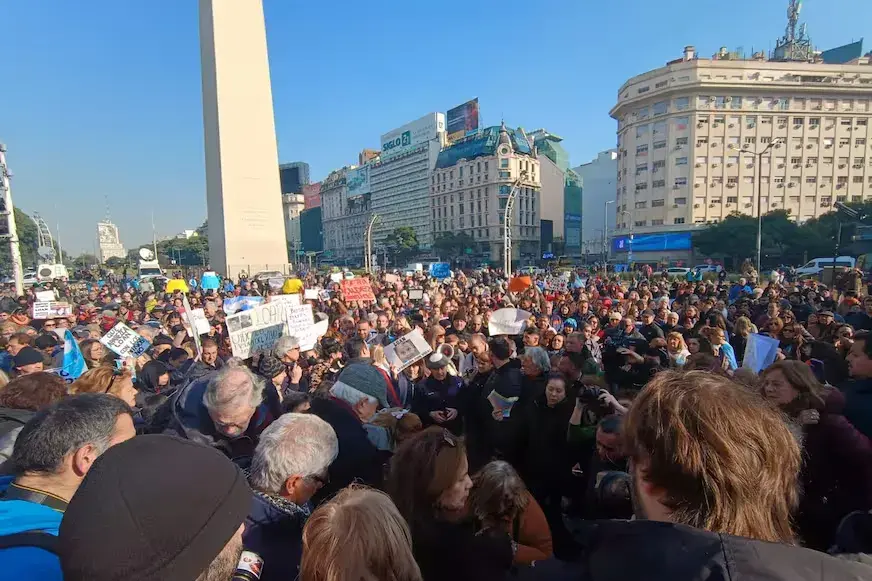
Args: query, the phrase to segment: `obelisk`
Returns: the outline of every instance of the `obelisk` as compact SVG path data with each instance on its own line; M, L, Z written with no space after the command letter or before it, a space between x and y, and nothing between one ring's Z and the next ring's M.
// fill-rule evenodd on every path
M262 0L200 0L199 9L209 243L211 268L234 278L243 270L250 275L262 270L284 270L288 262L278 168L278 159L265 24Z

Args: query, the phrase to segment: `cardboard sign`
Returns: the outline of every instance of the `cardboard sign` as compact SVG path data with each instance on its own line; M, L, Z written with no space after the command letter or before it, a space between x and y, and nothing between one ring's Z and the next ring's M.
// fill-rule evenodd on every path
M40 302L42 301L33 303L33 314L32 318L41 320L60 317L65 317L72 314L72 308L70 304L65 302L57 302L53 301L49 302Z
M208 321L202 308L192 309L188 300L187 295L183 295L183 299L184 315L189 327L188 333L193 338L197 351L198 357L202 356L202 345L200 339L200 335L209 332L210 326Z
M119 322L107 333L100 340L101 343L115 353L123 357L129 357L136 358L143 354L151 345L149 341L131 329L124 322Z
M319 300L319 294L322 290L315 288L311 289L304 289L304 300ZM297 296L299 295L294 295Z
M569 288L569 282L566 277L560 276L548 275L545 279L544 288L547 290L561 292L567 292Z
M35 295L36 301L43 302L51 302L56 300L56 295L55 297L54 291L48 290L43 291L37 291Z
M301 303L300 294L288 294L286 295L271 295L269 298L269 303L291 305L300 305Z
M239 296L225 299L223 303L223 310L228 315L234 314L238 312L249 310L263 303L263 297L255 296Z
M314 318L313 311L311 305L307 304L303 305L285 305L287 319L289 331L289 335L298 339L301 351L306 351L312 349L317 339L313 336Z
M332 295L331 291L327 290L320 290L318 293L318 297L323 301L328 301L331 299Z
M430 275L437 279L442 279L447 278L451 276L450 265L451 264L442 262L443 263L432 263L430 266Z
M531 313L520 309L508 308L504 308L496 311L491 315L488 326L490 336L503 335L519 335L525 330Z
M424 293L423 289L408 289L408 296L409 300L422 300Z
M369 280L364 278L354 278L356 279L344 280L341 283L342 298L346 301L374 301L376 300Z
M331 273L330 276L330 280L333 282L340 283L344 280L344 276L343 273L339 272L340 273Z
M278 303L269 303L227 316L226 321L231 342L233 356L245 359L270 350L281 336L289 334L285 310L286 305Z
M401 337L384 348L384 354L388 363L395 366L399 372L400 371L431 353L432 349L421 333L420 328L415 330Z

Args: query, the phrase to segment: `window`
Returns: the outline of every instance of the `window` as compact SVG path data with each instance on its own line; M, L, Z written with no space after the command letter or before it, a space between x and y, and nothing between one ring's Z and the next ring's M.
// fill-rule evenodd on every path
M652 223L651 221L652 226L660 226L664 224L664 220L662 219L652 219Z
M687 137L683 137L681 138L677 138L675 142L676 143L676 147L686 146L688 143L688 139Z
M677 186L686 186L687 184L687 178L683 177L677 177L679 178L675 178L674 185Z
M746 117L746 127L749 129L755 128L757 124L757 117L755 116L750 116Z
M713 118L713 122L715 126L725 123L725 116L716 116Z
M500 167L503 168L508 168L509 166L509 160L507 159L501 159L500 162Z
M663 207L665 203L665 199L654 199L656 200L652 200L651 205L653 207Z
M650 90L650 86L643 86L645 87L641 87L637 90L637 94L641 94L649 91Z
M661 160L653 162L652 167L652 171L656 172L661 169L665 168L665 162L664 160Z
M715 108L720 109L722 109L726 107L726 97L722 96L717 96L719 97L715 97Z
M781 116L777 118L777 124L780 126L786 126L788 122L788 117L785 116Z
M761 123L765 125L770 124L772 124L773 120L772 116L762 116L761 119Z
M676 110L685 110L689 108L690 104L690 97L680 97L675 99L674 104Z
M853 176L853 183L858 184L862 184L863 182L864 181L862 176Z
M649 111L648 107L642 107L644 108L640 108L637 112L637 116L639 120L644 120L649 118Z
M771 143L772 139L771 137L761 137L760 139L760 143L762 144L766 144Z
M856 124L858 126L867 126L868 119L857 119Z
M794 126L800 126L804 125L804 118L800 117L795 117L794 116L793 121Z
M840 138L839 142L839 146L842 147L851 145L850 144L850 138Z
M866 144L866 139L864 138L857 138L855 141L855 146L865 146Z
M640 221L636 221L634 222L634 226L638 227L642 227L646 226L647 221L646 220L642 220Z
M675 158L675 165L678 166L687 165L688 161L688 157L677 157L679 158Z
M852 119L850 118L841 118L840 121L840 125L845 126L851 126L852 124Z
M731 176L727 178L727 183L729 184L736 185L738 182L738 177L736 176Z
M729 204L738 203L738 197L736 196L729 196L726 198L726 202Z
M813 184L817 183L817 178L814 176L810 176L806 177L806 183L809 184Z
M645 209L647 206L647 202L643 201L640 201L635 203L635 209Z
M667 144L665 140L661 141L658 141L653 143L653 149L656 150L665 148Z
M511 172L507 171L500 171L498 176L502 179L511 179Z
M695 162L699 164L704 164L706 163L708 158L705 156L697 156Z
M730 107L733 109L741 109L743 104L743 98L740 96L733 96L732 98L731 96Z
M744 139L744 143L747 144L752 144L756 143L756 138L754 137L745 137Z
M817 129L819 127L820 123L820 118L818 117L811 117L813 118L809 118L809 128L813 129Z
M703 138L699 138L696 143L697 147L701 147L704 146L708 144L708 138L704 137Z
M802 158L800 157L791 157L791 163L795 165L798 165L802 163Z
M677 217L673 219L673 224L684 224L685 222L685 218L683 217Z
M686 131L690 122L690 117L678 117L674 119L675 127L676 131Z
M665 180L655 180L653 181L652 182L652 188L665 187Z
M652 114L655 116L666 114L668 111L668 101L660 101L662 102L657 102L652 105Z
M810 157L808 158L807 159L807 164L817 164L818 162L818 158L816 157Z
M635 189L638 191L642 190L646 190L648 185L645 181L644 183L639 183L635 184Z
M636 156L640 157L649 155L648 154L648 146L646 145L641 145L636 147Z
M702 109L709 109L711 101L711 96L699 96L697 99L697 108Z
M636 137L637 139L642 138L647 135L648 135L649 131L649 125L646 124L644 125L637 126L636 131Z
M640 164L636 166L636 175L638 175L643 172L647 172L648 170L648 165L646 164Z

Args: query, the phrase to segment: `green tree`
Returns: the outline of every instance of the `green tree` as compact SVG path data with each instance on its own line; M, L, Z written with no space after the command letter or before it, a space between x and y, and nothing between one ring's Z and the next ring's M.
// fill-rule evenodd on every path
M405 226L394 229L386 238L385 243L392 255L394 264L402 264L418 254L419 250L419 245L415 231L412 227Z
M16 207L14 213L16 224L16 228L19 240L19 247L23 268L35 267L40 260L36 253L38 245L38 236L36 224L28 215ZM11 273L12 267L11 257L8 243L4 240L0 240L0 268L6 272Z

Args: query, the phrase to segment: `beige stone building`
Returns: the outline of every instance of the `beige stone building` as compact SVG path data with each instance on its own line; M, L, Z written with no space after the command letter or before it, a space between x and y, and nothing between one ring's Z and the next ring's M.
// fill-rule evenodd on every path
M698 58L693 47L686 47L683 58L629 80L619 89L618 102L609 114L618 122L618 166L616 203L609 209L614 238L662 232L683 232L718 222L734 212L757 215L758 202L762 213L782 208L799 222L830 212L835 201L859 202L872 199L872 67L867 56L845 64L767 61L761 54L746 60L723 49L712 58ZM635 252L636 260L655 259L660 255ZM752 152L761 152L772 146L760 158ZM757 192L758 171L761 189Z
M535 149L522 130L507 129L504 125L481 129L441 151L430 179L430 208L434 240L447 233L465 233L474 241L472 252L468 257L470 261L488 261L501 265L503 260L504 218L506 203L513 186L520 177L514 207L512 248L515 265L535 263L539 256L540 223L541 213L539 191L541 187L541 172Z

